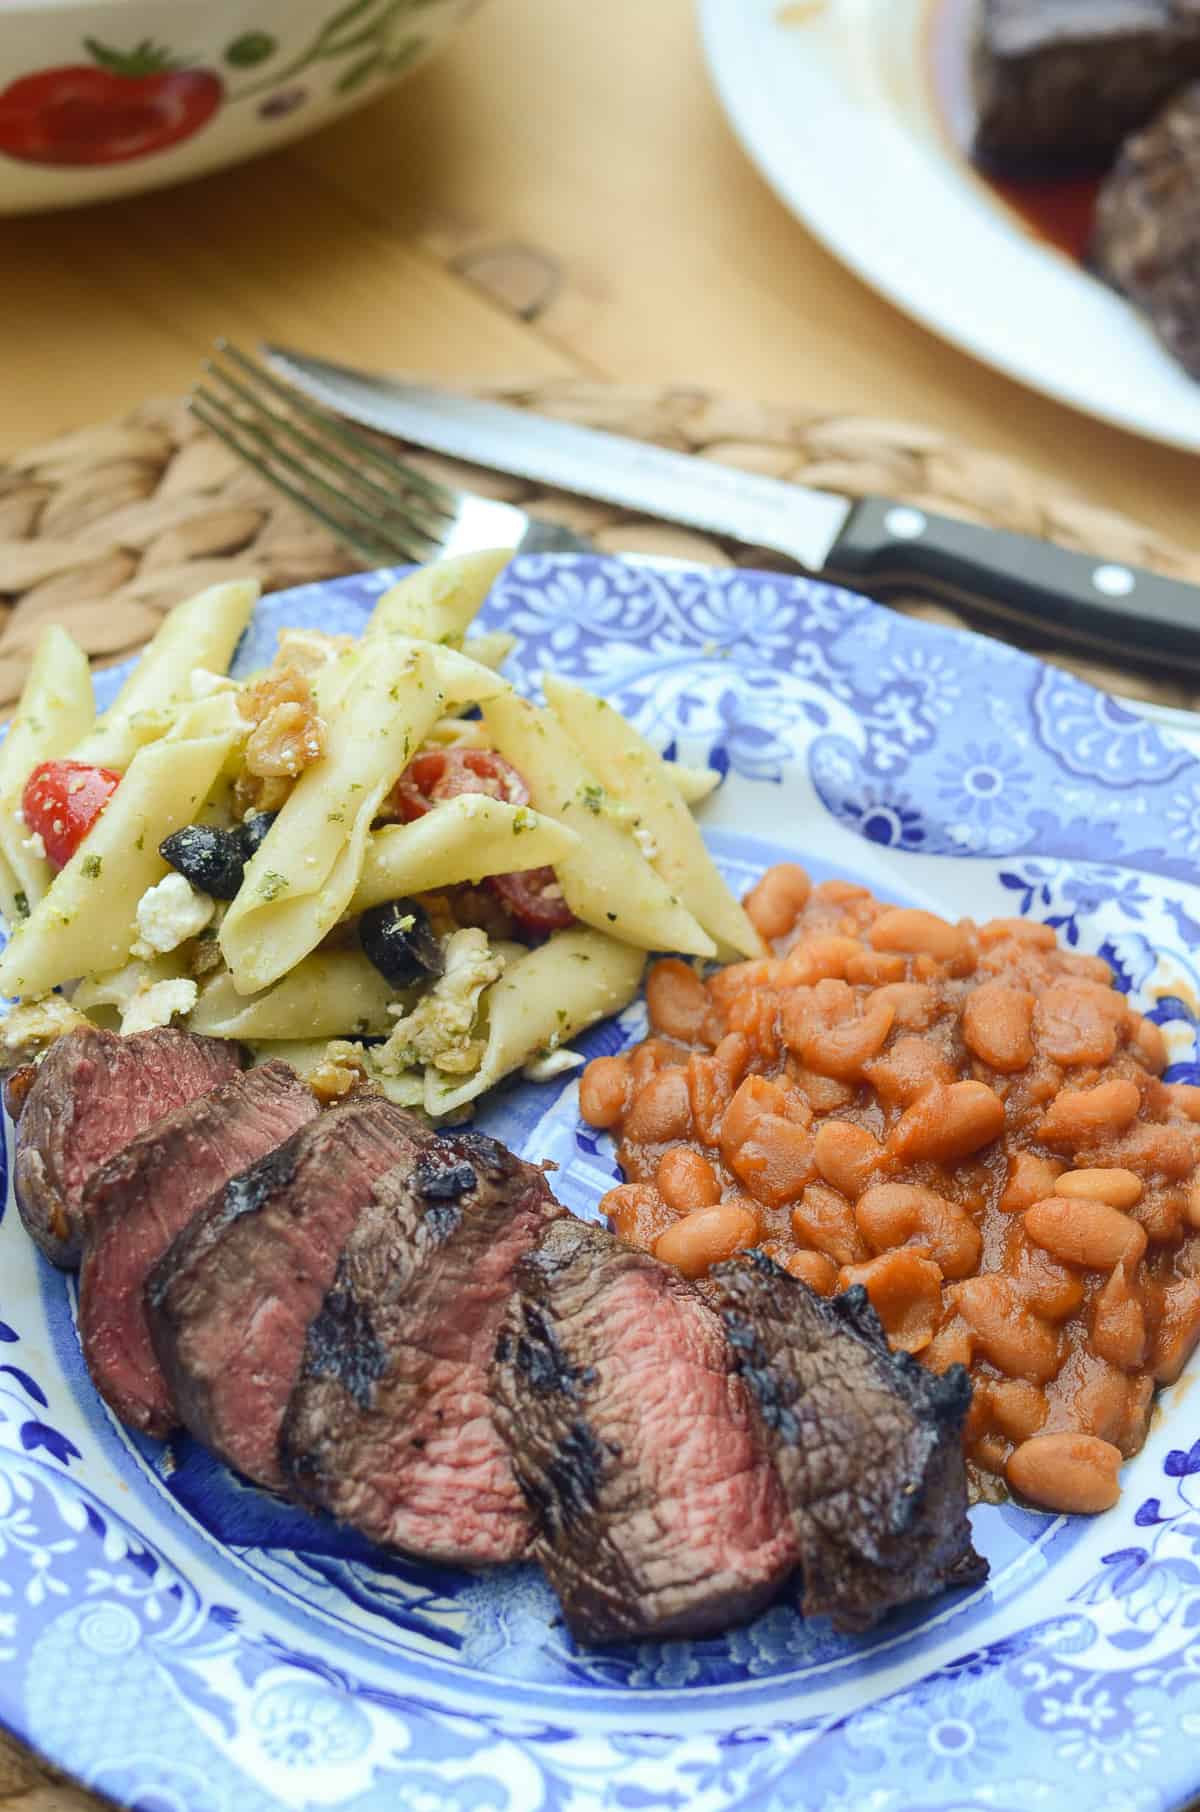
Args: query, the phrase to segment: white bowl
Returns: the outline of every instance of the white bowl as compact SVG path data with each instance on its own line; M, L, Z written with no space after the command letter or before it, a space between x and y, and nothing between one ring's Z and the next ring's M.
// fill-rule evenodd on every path
M161 187L275 148L354 108L415 67L443 43L480 0L0 0L0 214L59 208Z

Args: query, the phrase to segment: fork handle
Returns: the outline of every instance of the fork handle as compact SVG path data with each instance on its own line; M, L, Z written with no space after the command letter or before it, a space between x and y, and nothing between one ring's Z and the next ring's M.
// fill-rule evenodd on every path
M563 525L543 518L531 517L516 550L517 554L584 553L595 552L594 544L587 538Z

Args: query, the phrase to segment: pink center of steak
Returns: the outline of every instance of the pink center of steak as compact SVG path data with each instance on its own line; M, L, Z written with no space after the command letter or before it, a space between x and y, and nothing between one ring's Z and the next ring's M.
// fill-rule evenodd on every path
M85 1191L85 1243L80 1288L79 1326L85 1359L98 1390L122 1420L150 1434L164 1435L175 1422L174 1405L153 1349L143 1301L144 1282L174 1238L228 1181L286 1140L320 1111L311 1090L284 1064L271 1063L224 1084L160 1120L92 1174Z

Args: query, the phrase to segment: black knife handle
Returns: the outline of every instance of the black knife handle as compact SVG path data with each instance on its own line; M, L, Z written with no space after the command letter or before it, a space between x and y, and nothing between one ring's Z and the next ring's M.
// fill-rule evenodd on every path
M1154 664L1200 669L1200 588L1158 576L1144 569L1064 549L1052 543L968 523L885 499L867 498L855 506L827 559L826 573L863 591L884 598L915 592L934 595L967 611L999 617L1034 634L1043 643L1072 642Z

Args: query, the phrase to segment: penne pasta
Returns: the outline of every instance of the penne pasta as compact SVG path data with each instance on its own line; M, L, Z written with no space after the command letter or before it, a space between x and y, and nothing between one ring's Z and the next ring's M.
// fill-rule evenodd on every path
M611 936L644 949L672 950L710 958L717 947L695 918L646 860L627 824L618 820L600 782L555 717L510 691L483 706L484 719L495 746L524 776L535 808L578 832L579 846L555 866L567 904L578 918Z
M486 1043L480 1066L465 1083L431 1069L426 1072L425 1105L428 1112L439 1117L461 1108L502 1078L599 1020L621 1010L634 998L640 985L645 959L642 951L596 931L582 927L561 931L512 962L482 996L481 1011L486 1027Z
M61 757L89 730L95 715L93 687L86 655L65 630L52 624L40 637L18 707L0 749L0 911L11 927L29 914L44 895L54 877L51 865L30 846L30 832L20 815L22 789L35 767L45 761Z
M482 605L495 580L512 558L512 549L499 549L448 558L415 570L381 596L364 632L369 637L384 633L399 634L457 646Z
M140 747L162 735L173 721L175 707L190 698L191 675L196 668L224 674L261 591L257 581L245 580L216 585L178 605L168 614L109 709L71 751L71 758L124 771Z
M302 1033L306 1039L355 1038L389 1033L394 1022L387 1010L397 993L357 948L317 952L302 961L271 988L250 997L238 992L230 975L224 972L205 986L187 1021L190 1030L207 1035L244 1039L251 1041L292 1040Z
M692 806L699 803L712 794L720 784L721 776L718 770L707 767L700 767L665 759L660 756L659 760L665 773L687 805Z
M445 697L438 683L433 651L401 637L380 637L356 650L343 689L327 715L326 755L303 771L261 846L246 866L242 885L221 927L218 941L239 993L253 994L270 985L302 960L348 910L359 883L372 824L389 790L444 709Z
M444 802L413 823L382 828L369 837L360 880L349 909L358 913L380 903L465 882L477 883L487 876L558 863L578 846L579 838L571 829L526 807L518 807L482 794L463 794Z
M136 908L141 895L167 871L158 846L168 834L195 820L245 725L233 725L194 736L168 736L138 751L108 804L73 857L55 877L42 901L14 935L0 962L0 993L39 995L70 979L103 975L124 965L137 935Z
M723 960L735 955L748 958L766 955L766 949L744 910L726 885L703 842L700 831L668 775L667 766L648 742L607 702L582 687L552 675L544 675L543 688L550 709L608 793L630 808L635 817L643 849L657 871L713 939Z
M519 639L507 631L490 631L471 636L464 642L462 652L477 662L493 669L499 669L516 647Z

